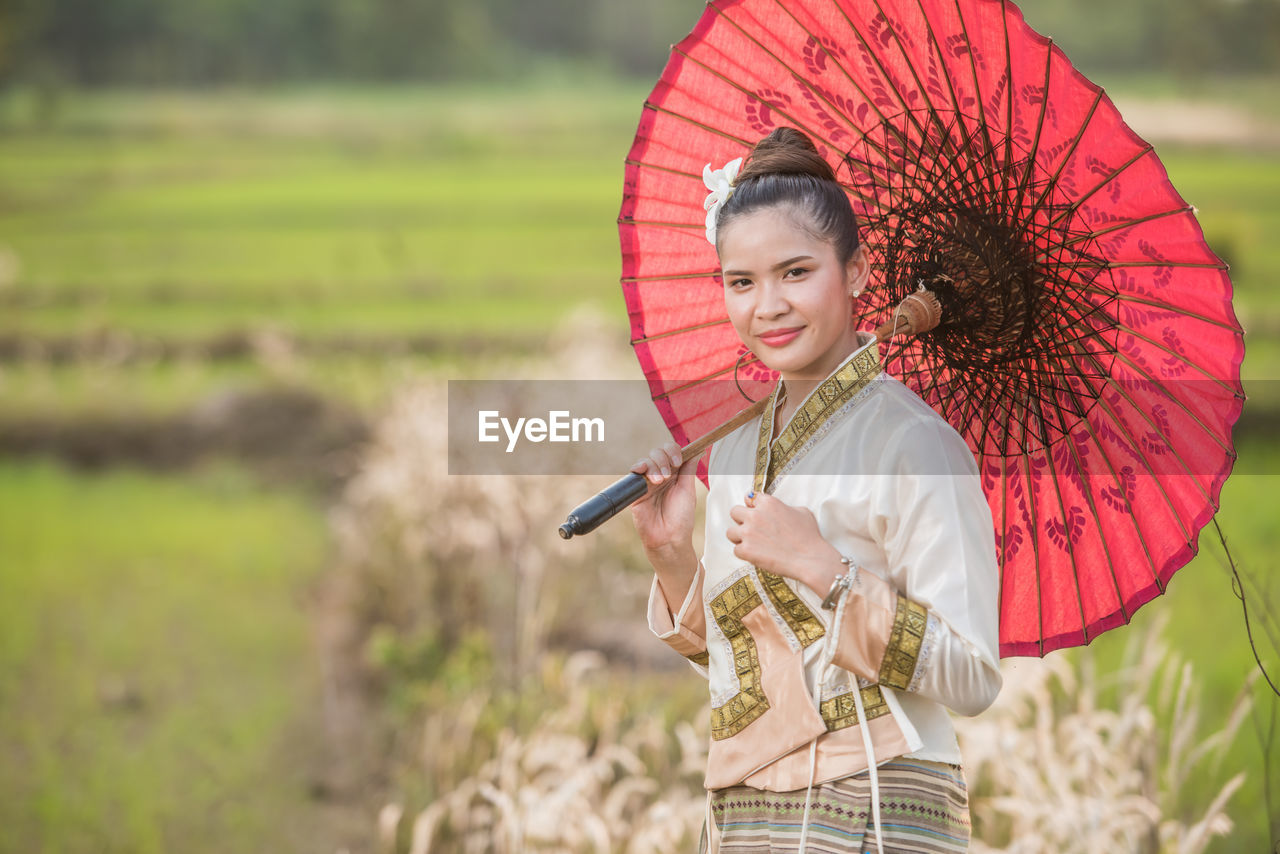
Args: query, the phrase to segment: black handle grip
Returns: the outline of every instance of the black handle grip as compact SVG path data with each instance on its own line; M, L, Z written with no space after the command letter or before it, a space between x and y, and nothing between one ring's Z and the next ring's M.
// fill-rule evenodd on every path
M576 535L588 533L646 494L647 490L647 481L644 475L632 472L621 478L593 497L575 508L558 530L562 538L569 539Z

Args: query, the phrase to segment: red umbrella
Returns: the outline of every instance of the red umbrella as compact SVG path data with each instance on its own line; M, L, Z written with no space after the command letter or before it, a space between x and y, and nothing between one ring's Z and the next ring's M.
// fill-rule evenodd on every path
M945 308L942 325L896 348L885 365L958 429L976 455L993 516L1001 565L1001 654L1023 656L1081 644L1130 619L1192 557L1235 459L1230 432L1241 410L1242 332L1234 315L1226 265L1207 247L1192 208L1175 192L1154 150L1127 126L1105 93L1074 70L1063 53L1027 25L1012 2L992 0L712 0L691 34L678 45L645 106L627 166L619 226L632 342L658 407L678 442L706 433L746 405L735 382L762 391L775 377L748 358L726 316L714 249L705 239L703 167L741 157L772 128L788 124L809 134L840 176L863 223L877 278L863 302L868 329L887 320L892 307L925 281Z

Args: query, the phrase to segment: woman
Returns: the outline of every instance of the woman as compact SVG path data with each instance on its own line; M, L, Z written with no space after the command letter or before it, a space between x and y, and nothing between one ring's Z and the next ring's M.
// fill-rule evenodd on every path
M972 456L958 433L906 387L882 372L875 338L856 331L857 299L868 279L869 263L850 204L830 168L803 133L783 127L759 142L737 176L738 160L717 173L707 169L708 238L718 248L728 317L745 345L781 378L762 415L711 446L704 555L693 552L694 474L682 474L678 445L658 447L631 469L648 475L650 493L632 507L633 519L655 574L649 605L650 627L709 680L713 699L707 769L710 844L722 851L966 851L970 821L960 755L947 709L974 716L992 703L1001 685L997 655L997 573L992 522Z

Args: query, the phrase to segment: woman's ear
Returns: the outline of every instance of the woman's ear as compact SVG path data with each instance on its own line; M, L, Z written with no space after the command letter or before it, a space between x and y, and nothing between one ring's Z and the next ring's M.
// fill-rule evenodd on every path
M851 257L846 265L846 283L848 292L851 297L858 297L864 289L869 278L870 268L869 256L865 244L860 244Z

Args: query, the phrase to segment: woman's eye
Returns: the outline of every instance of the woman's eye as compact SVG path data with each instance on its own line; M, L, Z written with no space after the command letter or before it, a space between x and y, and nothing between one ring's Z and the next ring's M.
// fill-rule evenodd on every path
M748 285L750 284L750 279L741 278L739 279L735 279L730 281L729 286L732 288Z
M794 277L809 272L804 268L798 268L792 268L786 272L786 276L790 277Z

